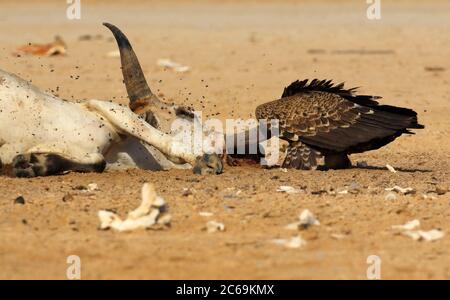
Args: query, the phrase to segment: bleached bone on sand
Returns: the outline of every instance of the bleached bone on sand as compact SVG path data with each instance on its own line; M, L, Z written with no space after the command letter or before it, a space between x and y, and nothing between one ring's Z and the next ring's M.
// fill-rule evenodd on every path
M307 209L303 210L299 217L299 221L289 224L285 227L286 229L293 230L297 230L303 228L307 228L312 225L320 225L320 224L319 220L315 217L313 213Z
M190 70L190 67L188 66L184 66L180 64L169 59L158 59L157 61L157 65L162 67L172 69L176 72L182 73Z
M130 231L143 228L144 229L151 228L154 224L169 225L172 217L167 212L166 205L164 199L157 195L153 184L145 183L142 188L141 196L142 198L140 206L134 210L128 213L127 219L123 220L116 214L110 211L105 210L101 210L97 213L101 223L99 228L104 230L110 228L121 232L126 231Z
M415 190L412 188L411 187L403 188L399 186L395 186L391 188L387 188L384 190L388 191L392 191L406 195L407 194L411 194L415 193Z
M305 192L301 189L295 188L291 186L279 186L276 191L279 192L284 192L289 194L293 194Z
M420 221L416 219L413 220L408 222L403 225L393 225L392 227L393 229L404 230L413 230L420 227Z
M434 241L440 239L444 237L444 233L440 230L436 229L428 230L430 231L418 230L420 226L420 221L416 219L411 221L410 221L403 225L395 225L391 227L394 229L399 230L402 234L411 238L414 240Z
M214 215L212 212L209 212L204 211L197 213L200 215L198 216L205 217L210 217Z
M270 241L271 243L288 248L292 249L299 248L306 245L306 241L299 235L298 235L288 239L274 239Z
M388 164L386 164L386 168L391 172L393 173L397 173L397 170L396 172L395 168Z
M225 229L225 225L222 223L213 220L206 222L206 229L208 233L212 233L220 231L224 231Z

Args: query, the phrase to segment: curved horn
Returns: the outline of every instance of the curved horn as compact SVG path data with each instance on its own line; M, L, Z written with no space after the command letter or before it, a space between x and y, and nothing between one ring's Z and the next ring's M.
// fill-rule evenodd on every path
M147 83L137 57L133 50L129 41L125 35L114 25L107 23L103 23L103 25L110 29L116 40L119 48L121 59L122 70L124 81L130 102L129 105L132 111L136 111L150 103L152 99L156 97L151 91Z

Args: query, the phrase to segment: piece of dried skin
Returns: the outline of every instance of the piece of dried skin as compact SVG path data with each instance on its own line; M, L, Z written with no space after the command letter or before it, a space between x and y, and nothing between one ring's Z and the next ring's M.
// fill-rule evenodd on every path
M67 50L67 46L60 36L56 36L52 43L44 44L30 44L18 47L14 55L29 54L27 55L44 56L65 55Z

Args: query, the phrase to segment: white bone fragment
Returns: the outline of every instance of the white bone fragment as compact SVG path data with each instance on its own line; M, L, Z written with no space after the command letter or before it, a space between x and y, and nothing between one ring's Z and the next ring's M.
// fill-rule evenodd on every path
M98 213L99 218L101 223L100 225L100 229L107 229L111 227L116 227L120 225L123 221L114 213L110 211L102 210L101 209Z
M385 196L385 200L389 201L393 201L397 199L397 197L395 193L391 192L390 192Z
M395 186L391 188L387 188L384 190L388 191L392 191L406 195L406 194L410 194L415 193L415 190L412 188L411 187L403 188L399 186Z
M213 233L219 231L224 231L225 229L225 225L222 223L215 221L208 221L206 225L206 229L208 233Z
M153 185L148 183L144 183L144 184L141 191L141 197L142 201L139 207L129 213L128 216L131 219L136 219L143 216L148 214L151 208L157 197L157 195L155 189Z
M445 233L440 230L436 229L428 230L430 231L417 230L420 226L420 221L416 219L415 219L403 225L398 225L392 226L393 229L397 229L402 230L402 234L407 236L417 241L423 240L426 241L434 241L443 238L444 234Z
M99 189L97 184L95 183L89 183L87 187L88 191L92 192L94 191L98 191Z
M289 239L275 239L271 240L271 242L277 245L292 249L299 248L305 245L306 245L306 241L299 235L297 236L295 236Z
M285 228L289 230L297 230L301 228L306 228L310 226L311 225L320 225L320 224L319 220L315 217L313 213L307 209L306 209L301 212L301 213L299 217L299 221L294 223L288 224Z
M429 199L434 200L438 199L437 198L436 196L430 195L424 193L423 195L422 193L422 198L425 200Z
M203 217L210 217L214 215L213 213L209 212L199 212L199 215Z
M285 229L290 230L298 230L299 228L299 222L293 222L295 223L291 223L285 226Z
M393 168L395 167L390 166L392 165L386 164L386 168L391 172L393 173L397 173L397 171Z
M408 222L403 225L393 225L392 227L393 229L404 230L413 230L420 227L420 221L416 219L413 220Z
M344 239L345 237L345 235L344 234L334 233L330 235L331 237L332 238L338 240Z
M163 67L167 68L172 69L176 72L182 73L190 70L190 67L188 66L184 66L180 64L169 59L158 59L157 61L157 65Z
M303 210L299 217L300 223L300 225L305 226L316 225L320 225L320 223L316 217L308 209L304 209L306 210Z
M170 224L172 219L171 215L167 214L164 215L158 219L157 223L163 225L168 225Z
M158 196L153 185L148 183L145 183L142 188L141 196L142 200L140 206L136 209L128 213L127 219L123 221L113 212L102 210L98 212L98 215L101 223L100 228L105 229L111 228L120 232L135 230L141 228L149 228L156 224L168 225L171 221L171 216L168 214L161 215L165 205L164 199Z
M276 191L279 192L284 192L290 194L294 194L303 192L303 190L295 188L291 186L279 186Z
M344 189L337 192L339 194L348 194L348 189Z
M440 230L434 229L427 231L417 230L419 231L405 231L403 234L410 237L414 240L434 241L440 239L444 237L444 233Z

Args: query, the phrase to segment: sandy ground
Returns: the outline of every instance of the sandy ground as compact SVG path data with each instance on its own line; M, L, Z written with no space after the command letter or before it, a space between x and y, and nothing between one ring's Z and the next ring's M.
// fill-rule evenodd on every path
M385 103L410 107L418 111L420 120L427 127L413 136L404 136L380 150L353 156L353 162L366 160L370 168L323 172L269 170L256 167L228 167L221 176L193 176L190 171L152 172L137 170L99 174L71 174L46 178L26 179L0 178L0 279L66 279L67 255L79 255L82 279L138 278L145 279L366 279L368 255L378 255L381 260L381 277L385 279L407 279L450 278L450 192L440 196L429 192L450 187L450 131L450 2L382 1L382 20L367 21L365 0L337 4L333 2L241 3L232 0L223 5L206 1L190 3L179 1L175 3L132 1L133 5L96 1L82 4L82 19L74 22L65 18L65 1L30 2L4 1L0 4L0 50L1 68L18 74L42 88L69 100L100 99L126 102L126 92L122 82L119 59L106 57L106 53L117 49L110 32L100 24L105 20L118 25L132 41L152 89L169 101L194 105L206 115L219 112L221 119L253 116L256 105L280 96L284 86L297 79L318 77L344 81L350 86L361 86L361 92L384 96ZM151 181L170 206L173 221L170 229L120 233L98 230L97 210L112 209L123 215L139 203L141 185ZM69 50L67 57L42 58L10 55L16 47L31 42L49 42L57 33L64 38ZM447 235L435 242L416 241L394 232L391 226L419 218L423 230L440 229ZM297 232L287 231L284 226L295 221L302 209L310 209L322 224ZM288 238L298 234L308 243L300 249L287 249L269 242L274 238ZM158 67L155 61L160 58L168 58L191 67L191 72L181 74ZM385 200L386 189L395 185L415 188L415 195L397 195L397 200ZM227 229L223 232L210 234L202 230L209 219L223 222ZM332 188L341 190L348 186L360 186L355 194L330 195L320 191ZM305 191L296 195L275 192L281 184L301 188ZM95 182L100 190L86 194L78 188ZM79 41L84 34L99 35L89 41ZM384 168L387 162L399 171L393 174ZM19 195L25 198L24 206L13 202ZM198 212L213 212L212 218L201 217ZM191 189L192 195L183 196L183 188ZM367 50L365 55L353 50Z

